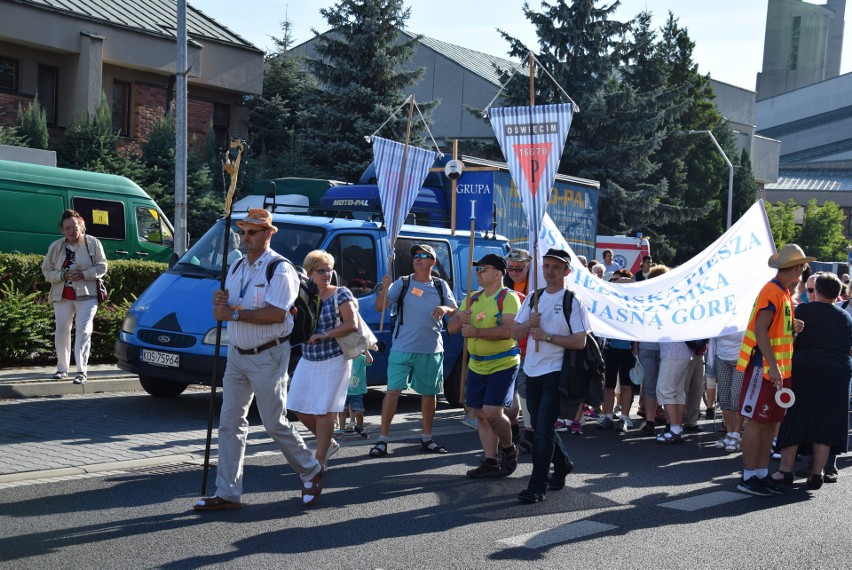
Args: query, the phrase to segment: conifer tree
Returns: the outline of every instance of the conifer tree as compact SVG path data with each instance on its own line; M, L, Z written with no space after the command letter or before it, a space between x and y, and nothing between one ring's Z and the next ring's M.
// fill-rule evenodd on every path
M301 135L307 155L323 176L356 182L372 159L372 148L363 138L372 134L406 99L406 91L423 75L423 69L403 71L403 64L411 58L419 38L401 33L410 15L410 9L404 7L403 0L339 0L330 8L320 10L332 30L322 35L317 34L316 51L319 57L305 61L319 84L310 94L310 102L304 115ZM405 139L407 112L401 112L381 130L379 136L400 141ZM435 103L418 102L418 106L426 115ZM420 144L419 129L412 129L412 144Z
M36 97L25 108L19 104L17 115L17 128L20 135L25 141L27 147L37 149L47 149L49 142L47 123L45 110Z

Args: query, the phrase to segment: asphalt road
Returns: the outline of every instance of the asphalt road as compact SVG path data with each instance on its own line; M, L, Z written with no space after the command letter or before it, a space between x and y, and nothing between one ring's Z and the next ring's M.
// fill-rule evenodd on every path
M799 485L786 497L758 498L735 493L740 459L708 447L718 434L706 431L680 446L662 446L645 439L587 428L585 436L564 435L577 467L565 490L549 493L543 503L522 506L514 497L525 485L531 469L526 457L510 478L482 481L467 480L463 472L479 463L477 434L459 423L460 411L441 407L436 438L451 450L446 456L421 454L416 441L416 398L407 398L401 414L397 440L386 458L367 457L371 440L348 441L332 460L323 495L314 509L300 507L297 478L261 432L253 432L246 464L244 510L198 514L190 508L199 495L204 431L197 423L206 421L206 394L163 401L139 394L18 401L33 419L43 418L58 431L41 442L34 426L28 440L11 444L0 435L0 456L10 446L45 443L78 455L112 444L136 453L151 452L156 464L143 468L121 461L111 470L74 472L62 477L25 478L0 484L0 565L10 568L192 568L227 566L241 568L745 568L846 568L852 548L852 533L847 519L852 503L852 461L842 457L840 482L812 492ZM369 400L368 424L376 425L378 398ZM9 403L0 403L0 424L9 430ZM88 416L89 424L75 423Z

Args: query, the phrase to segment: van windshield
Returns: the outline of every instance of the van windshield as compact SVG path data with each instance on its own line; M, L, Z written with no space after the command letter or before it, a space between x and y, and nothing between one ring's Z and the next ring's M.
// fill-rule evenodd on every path
M223 235L226 220L220 219L182 256L177 264L169 270L184 275L207 275L216 276L220 275L222 265ZM288 258L296 265L301 265L308 252L320 248L325 232L322 228L292 224L275 223L279 231L272 236L271 249ZM241 246L238 226L233 222L230 229L227 252L227 264L230 265L245 255L245 251Z

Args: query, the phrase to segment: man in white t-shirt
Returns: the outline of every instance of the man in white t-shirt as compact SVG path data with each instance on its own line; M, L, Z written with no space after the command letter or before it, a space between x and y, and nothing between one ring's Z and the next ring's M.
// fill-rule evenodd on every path
M585 305L574 295L570 311L570 319L566 319L563 304L566 292L565 279L570 273L570 255L564 250L550 249L543 255L542 268L546 286L537 302L535 310L530 309L536 295L532 292L526 298L512 328L512 338L517 340L528 336L528 347L523 366L527 379L527 405L535 434L532 453L533 470L527 488L518 495L520 502L535 503L543 500L547 491L564 489L566 476L573 470L573 464L568 458L562 441L554 428L560 409L561 394L559 383L565 349L582 350L586 342L586 332L589 328ZM551 463L555 472L550 476Z

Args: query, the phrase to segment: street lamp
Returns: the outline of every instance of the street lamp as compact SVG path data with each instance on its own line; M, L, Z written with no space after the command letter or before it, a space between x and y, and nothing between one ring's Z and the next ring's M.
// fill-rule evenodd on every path
M727 221L726 229L730 229L732 222L733 181L734 168L731 162L722 148L717 141L713 134L710 130L691 130L687 131L679 131L677 132L686 135L703 134L707 134L710 138L717 149L721 154L729 169L728 190Z

